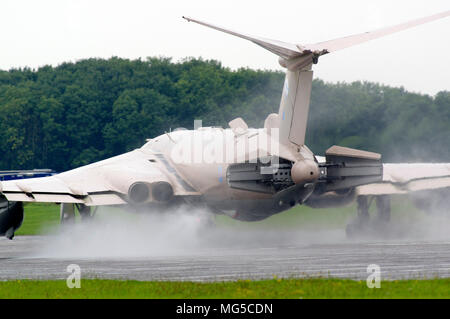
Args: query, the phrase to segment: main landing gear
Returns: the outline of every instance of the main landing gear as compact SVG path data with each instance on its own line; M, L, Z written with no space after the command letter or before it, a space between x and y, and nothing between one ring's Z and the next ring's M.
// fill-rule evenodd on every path
M375 236L385 234L391 217L390 195L378 195L376 196L357 196L357 216L346 226L346 234L348 238L362 237L367 236ZM376 215L370 218L369 210L374 200L376 204Z
M87 206L83 204L63 203L61 203L60 208L60 223L63 224L70 224L75 222L75 207L78 211L82 221L87 221L89 220L95 215L97 207L92 211L90 206Z

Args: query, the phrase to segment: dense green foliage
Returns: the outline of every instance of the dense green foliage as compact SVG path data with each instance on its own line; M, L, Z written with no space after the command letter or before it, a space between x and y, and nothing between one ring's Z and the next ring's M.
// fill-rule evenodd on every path
M150 58L144 61L113 58L108 60L94 59L83 60L76 63L65 63L56 67L44 66L37 70L21 69L0 72L0 169L7 169L48 167L61 171L115 155L140 146L147 138L156 136L171 128L181 127L192 128L194 119L202 119L204 125L225 125L233 118L241 115L252 127L261 127L266 115L278 109L284 75L280 72L243 69L232 71L221 66L220 62L191 59L176 63L166 58ZM330 84L314 80L307 143L316 152L320 153L333 144L360 148L383 153L385 160L450 161L448 145L450 140L450 92L440 92L434 97L406 92L403 88L393 88L371 83Z

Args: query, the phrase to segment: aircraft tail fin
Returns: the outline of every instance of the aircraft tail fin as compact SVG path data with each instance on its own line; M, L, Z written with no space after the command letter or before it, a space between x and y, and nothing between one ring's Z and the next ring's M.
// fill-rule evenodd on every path
M305 133L309 107L310 94L312 82L312 75L311 66L313 62L313 55L309 52L302 51L297 45L280 41L264 38L251 36L211 24L183 16L184 19L245 39L251 41L277 55L280 57L280 63L288 68L278 115L278 123L280 143L287 145L293 143L299 146L304 144ZM288 66L282 63L288 63Z
M304 145L307 122L308 115L313 73L311 69L312 65L318 62L319 57L326 54L398 32L429 22L449 16L450 16L450 10L445 12L440 13L393 26L372 31L340 38L328 41L305 45L288 43L259 37L251 36L187 17L182 18L202 25L220 31L251 41L277 55L280 57L279 63L287 69L284 87L283 91L278 115L280 144L300 146Z

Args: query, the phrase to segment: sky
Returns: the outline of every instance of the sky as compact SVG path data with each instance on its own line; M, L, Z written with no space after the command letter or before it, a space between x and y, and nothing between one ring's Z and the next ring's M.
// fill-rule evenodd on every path
M200 57L218 60L225 66L234 69L245 67L257 69L284 70L278 63L278 57L248 41L185 21L181 16L185 15L249 34L299 44L313 43L384 27L444 11L450 10L450 0L339 0L292 1L288 0L267 1L235 0L220 1L210 0L168 0L162 1L138 0L1 0L0 5L0 28L1 32L0 69L5 70L27 66L33 68L49 64L56 66L61 63L93 57L106 58L113 56L132 59L150 56L165 56L177 61L186 57ZM313 66L315 77L330 82L359 80L377 82L397 87L402 86L407 90L434 95L439 91L450 90L450 17L321 57L318 65Z

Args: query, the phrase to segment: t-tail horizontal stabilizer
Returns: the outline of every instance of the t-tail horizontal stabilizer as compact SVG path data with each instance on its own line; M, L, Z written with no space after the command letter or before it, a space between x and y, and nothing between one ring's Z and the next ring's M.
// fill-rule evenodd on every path
M312 64L318 63L318 58L322 55L366 42L378 38L401 31L426 23L449 16L450 10L445 12L440 13L393 26L323 42L312 44L294 44L281 41L252 36L187 17L182 17L189 21L251 41L258 45L279 56L281 65L287 69L284 87L278 114L279 138L281 143L285 145L293 145L297 147L304 145L309 108L312 78L313 73L311 69Z

